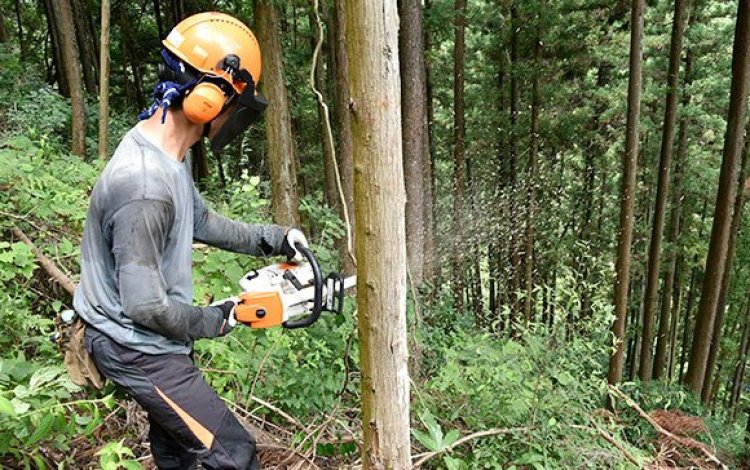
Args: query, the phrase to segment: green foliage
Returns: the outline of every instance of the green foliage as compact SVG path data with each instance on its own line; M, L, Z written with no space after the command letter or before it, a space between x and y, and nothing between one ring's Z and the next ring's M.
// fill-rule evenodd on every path
M134 455L131 449L124 445L123 440L115 442L111 442L98 451L96 455L100 457L100 463L102 470L117 470L121 469L128 470L140 470L143 468L139 462L133 459Z

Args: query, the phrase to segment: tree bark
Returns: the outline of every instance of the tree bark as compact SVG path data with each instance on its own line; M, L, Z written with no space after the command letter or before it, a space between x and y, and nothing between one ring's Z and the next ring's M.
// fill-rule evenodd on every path
M728 406L732 420L736 417L737 406L740 398L748 354L748 347L750 344L750 290L749 288L745 306L742 335L737 361L735 365L730 398Z
M464 54L465 18L466 0L455 0L454 28L455 36L454 59L454 146L453 150L454 166L454 191L452 249L454 308L459 312L464 311L465 269L464 251L466 244L464 231L466 172L464 106Z
M5 13L2 11L0 11L0 42L7 42L8 38L8 36L7 32L5 28Z
M625 149L623 156L623 174L621 188L620 227L618 238L614 305L615 315L612 330L616 343L616 352L610 358L608 374L608 383L615 384L621 380L623 360L623 344L628 303L628 291L630 275L631 254L637 162L639 145L640 109L642 73L642 46L644 6L644 0L632 0L631 13L630 72L628 90L628 106Z
M436 233L437 229L435 178L434 162L435 154L435 141L433 133L433 120L434 114L432 76L431 65L425 56L425 83L426 105L426 118L425 127L426 143L423 168L424 172L423 179L424 183L425 239L425 265L424 270L427 280L434 285L439 281L441 263L437 251ZM426 57L432 46L432 37L428 28L423 27L424 37L424 54ZM425 0L425 12L431 8L431 0ZM433 294L437 294L437 289L432 289Z
M737 189L737 181L740 157L744 139L743 130L747 101L750 58L750 3L744 0L739 0L737 23L733 48L732 75L732 82L726 134L711 236L698 314L686 380L688 386L696 394L701 392L705 379L710 340L713 329L721 282L721 278L725 265L733 205Z
M410 272L415 284L420 285L424 277L425 249L424 239L425 231L425 211L424 206L426 197L424 181L425 177L425 153L428 145L426 131L426 88L423 22L421 0L399 0L399 11L401 25L399 37L400 71L403 85L402 90L402 130L404 161L404 174L407 194L406 207L406 225L407 251Z
M398 14L395 0L387 0L378 3L367 0L347 0L346 29L350 71L352 127L354 143L355 193L357 223L358 295L357 299L360 348L363 437L362 454L363 469L403 469L411 467L409 404L409 381L407 364L406 301L405 196L403 168L398 50Z
M524 317L527 324L532 320L534 305L533 281L534 263L534 228L536 212L536 196L539 167L538 160L539 138L539 119L540 97L539 85L542 65L541 60L542 41L541 34L542 26L541 16L546 8L545 1L543 0L540 6L533 51L533 58L535 66L532 88L531 119L531 130L527 190L527 206L525 230L525 237L524 288L525 292L524 305Z
M266 113L266 143L272 192L272 209L274 221L279 224L289 226L299 226L300 220L298 208L299 202L295 157L295 147L291 124L290 108L282 59L282 52L279 31L279 22L277 9L270 0L254 0L253 4L259 41L264 52L263 69L261 85L270 105Z
M22 9L21 5L20 0L15 0L14 3L17 26L17 31L20 53L21 58L24 59L28 56L26 42L24 36L22 16Z
M643 321L643 345L641 349L639 376L641 381L647 381L651 379L652 373L652 348L655 313L657 306L662 243L665 220L667 198L669 191L672 154L676 116L678 92L677 93L682 45L685 26L685 13L687 0L675 0L675 7L672 31L667 86L667 91L661 147L656 199L653 216L653 222L649 250Z
M70 0L74 20L76 40L78 45L82 73L86 90L89 94L94 95L97 93L97 67L94 46L94 40L88 28L88 21L87 17L92 13L82 4L82 0Z
M677 157L675 162L674 185L671 203L670 226L668 241L671 251L668 256L667 267L664 275L660 317L653 371L653 379L660 379L662 375L669 343L668 335L671 329L676 329L677 322L669 323L673 290L675 286L675 274L677 255L676 245L681 231L681 224L683 197L684 169L687 150L687 118L686 113L681 116L678 134L678 144ZM692 52L688 50L686 57L682 107L685 111L690 104L691 96L687 91L692 81ZM665 111L665 135L667 116ZM649 276L652 268L649 264ZM652 240L655 235L652 231ZM670 74L670 87L672 78ZM685 0L677 0L681 3ZM649 301L647 292L647 304ZM675 14L677 20L677 10ZM657 190L657 200L659 195ZM655 308L655 304L650 307Z
M334 0L335 30L336 39L334 44L336 85L336 104L335 108L339 146L338 151L338 159L342 188L351 226L351 237L355 236L356 219L354 210L353 157L350 105L349 66L346 31L346 0ZM347 240L343 239L339 242L339 251L342 262L342 271L347 275L353 274L355 270L354 262L349 253ZM351 244L354 246L354 239Z
M108 156L108 132L109 102L109 80L110 66L109 62L110 34L110 0L101 0L101 22L100 45L100 79L99 84L100 96L98 140L98 154L100 159L105 160Z
M711 380L719 351L728 295L731 285L732 269L735 253L735 247L739 231L744 203L744 192L742 187L747 170L748 156L750 149L750 140L745 140L741 166L737 182L738 186L734 200L732 216L725 263L722 276L722 280L715 314L715 318L706 369L706 377L702 391L702 402L710 402L711 390ZM750 125L746 130L750 130Z
M50 34L53 56L53 62L55 71L54 80L50 80L50 84L57 82L60 95L64 97L70 97L70 89L66 78L64 62L64 58L62 52L62 41L58 26L58 19L52 4L52 0L44 0L44 8L47 19L47 23Z
M517 188L518 184L518 143L519 85L518 33L519 25L517 7L515 3L511 3L510 12L511 33L510 44L511 48L510 69L510 122L509 145L509 212L508 216L509 232L509 274L508 296L510 300L511 314L511 323L515 321L515 316L519 309L517 297L520 286L520 269L521 259L519 251L519 236L515 233L519 217L518 216Z
M52 3L55 9L55 17L59 19L58 25L62 42L61 46L64 60L66 80L70 86L71 98L71 142L71 153L82 157L86 156L85 143L85 132L86 128L85 117L84 98L78 54L71 7L69 0L53 0Z
M684 367L686 364L686 360L691 329L691 316L697 292L696 285L699 281L697 277L701 274L697 266L692 269L688 291L688 295L684 317L683 331L681 345L679 378L681 383L684 383L685 378L684 371ZM707 214L707 198L703 204L701 212L701 219L698 239L702 238ZM698 257L697 253L693 257L692 262L692 266L698 265Z
M160 4L160 0L153 0L153 4L154 16L157 27L157 30L159 35L159 39L164 39L165 37L163 22L161 13Z

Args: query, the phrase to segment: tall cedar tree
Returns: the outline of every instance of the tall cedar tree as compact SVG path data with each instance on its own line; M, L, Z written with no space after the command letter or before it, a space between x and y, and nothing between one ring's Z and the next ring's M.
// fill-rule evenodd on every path
M676 0L672 30L666 100L662 136L657 188L648 260L647 281L644 298L642 344L640 360L639 375L641 381L651 380L652 370L652 346L655 312L657 305L662 243L665 222L666 206L670 183L670 174L677 106L677 95L681 52L685 26L685 14L687 0Z
M744 139L743 128L746 111L750 73L750 3L746 0L739 0L739 4L733 49L732 70L732 81L727 126L710 242L704 275L701 297L694 333L689 365L685 382L694 393L700 394L703 387L710 344L726 259L731 220L736 192L741 152Z
M407 251L410 273L416 285L422 284L425 264L425 245L424 241L425 229L425 199L430 196L426 193L427 187L421 183L424 177L425 152L428 146L426 128L426 88L423 23L421 0L400 0L399 4L400 26L399 42L400 68L402 85L402 125L405 181L407 194L406 207L406 225Z
M744 192L742 187L747 170L748 160L748 146L744 145L740 169L737 181L738 185L733 206L734 208L731 221L726 258L720 292L717 303L712 337L706 369L704 384L702 391L702 401L709 403L711 396L713 371L716 364L721 342L722 333L728 295L731 284L731 279L736 243L742 218L742 211L744 204ZM750 130L747 126L745 132Z
M100 45L100 75L99 86L100 94L98 146L98 155L100 159L106 159L108 154L108 128L109 106L109 75L110 71L109 62L110 32L110 0L101 0L101 22Z
M526 295L524 299L524 317L527 324L532 320L534 306L533 301L534 243L534 229L536 210L536 196L539 170L538 157L539 144L540 78L542 74L541 68L542 42L541 34L542 28L542 15L545 10L545 1L542 0L537 18L536 32L537 36L534 41L533 56L535 69L532 87L531 120L531 140L529 154L526 225L525 226L525 235L524 288Z
M454 146L453 150L454 164L454 193L452 242L453 279L454 308L460 312L464 309L465 274L464 257L464 252L466 245L464 224L466 175L464 103L464 54L465 18L466 0L455 0L454 30L455 34L454 59Z
M78 50L77 46L70 0L53 0L54 15L60 34L62 52L64 56L64 64L66 80L70 87L71 103L71 138L72 144L71 153L85 158L85 133L86 129L83 86L82 85L80 64L78 60Z
M353 161L353 148L351 128L351 117L349 107L350 100L349 73L349 65L346 35L346 0L334 0L335 32L335 42L333 46L335 57L336 96L335 100L336 128L338 139L338 161L342 188L351 226L350 236L354 237L356 230L356 219L354 210ZM343 238L339 243L339 251L342 262L342 271L348 276L356 271L352 257L354 253L349 253L349 243ZM353 240L350 245L354 246Z
M368 0L347 0L346 29L350 71L352 127L354 143L355 197L357 220L356 251L358 260L357 279L358 326L360 346L363 439L362 462L364 469L399 469L411 467L409 396L409 380L407 364L406 299L405 198L403 168L398 50L398 14L395 0L376 2Z
M680 276L678 274L678 257L676 247L680 235L682 231L682 218L685 171L685 167L687 155L687 130L688 120L687 113L683 113L680 118L678 134L678 145L674 173L669 226L668 245L673 248L669 251L663 281L660 315L652 377L659 380L662 376L668 348L670 379L674 368L674 360L678 327L680 293L682 289ZM692 51L688 48L685 61L685 73L682 89L682 109L687 109L691 100L689 88L692 80ZM694 22L695 14L690 19L690 25Z
M5 42L8 40L8 36L5 27L5 19L4 12L0 10L0 42Z
M518 141L519 91L519 61L518 56L519 28L518 13L516 3L512 2L510 8L511 42L510 73L510 118L508 179L509 183L509 210L508 221L510 234L509 239L509 273L508 298L510 299L511 313L513 317L510 322L515 321L515 315L518 311L517 293L520 287L520 268L521 260L519 251L519 234L517 233L518 221L517 185L518 157L519 152Z
M621 184L621 203L616 268L615 293L614 301L615 317L612 328L616 343L616 351L610 358L608 374L608 383L615 384L621 380L623 365L623 345L626 317L628 310L628 289L630 281L631 252L634 212L634 205L639 137L642 73L642 47L644 16L644 0L632 0L631 8L630 71L628 89L628 105L625 148L623 155L623 174Z
M267 157L271 182L273 220L279 224L289 226L298 226L300 221L295 154L295 147L293 137L289 101L282 59L278 12L271 0L254 0L255 21L260 44L263 49L263 69L260 84L271 105L267 109L265 120Z
M433 160L435 153L435 145L433 119L434 115L433 100L433 90L431 65L427 58L432 46L432 37L429 28L424 27L424 41L425 71L426 117L425 123L427 144L425 150L423 167L424 171L423 180L425 188L424 206L425 216L425 265L424 270L426 278L433 284L437 282L441 266L437 252L436 234L437 226L435 183L435 173ZM429 11L432 5L431 0L425 0L425 11ZM436 293L437 289L432 290L433 298Z
M743 321L742 333L738 355L734 368L731 391L727 406L730 410L730 415L733 421L735 419L742 388L742 384L744 376L748 355L748 349L750 345L750 290L749 288L746 296L745 305L743 311Z

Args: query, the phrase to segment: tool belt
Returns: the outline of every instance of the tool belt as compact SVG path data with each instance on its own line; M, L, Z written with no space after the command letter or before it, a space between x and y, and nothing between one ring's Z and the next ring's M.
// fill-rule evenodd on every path
M91 356L85 346L85 331L88 325L74 312L69 310L63 312L55 318L55 322L57 329L57 333L54 338L59 350L64 356L64 364L72 382L82 387L92 387L99 390L103 388L105 380L97 368Z

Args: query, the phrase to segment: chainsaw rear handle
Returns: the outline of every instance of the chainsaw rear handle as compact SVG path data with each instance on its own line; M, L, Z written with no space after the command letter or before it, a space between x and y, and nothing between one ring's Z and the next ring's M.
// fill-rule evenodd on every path
M295 247L306 259L309 263L313 272L314 298L311 313L305 317L295 321L289 320L282 323L283 327L290 329L304 328L311 325L317 321L321 314L323 305L323 288L324 282L318 262L311 250L300 243L296 243Z

